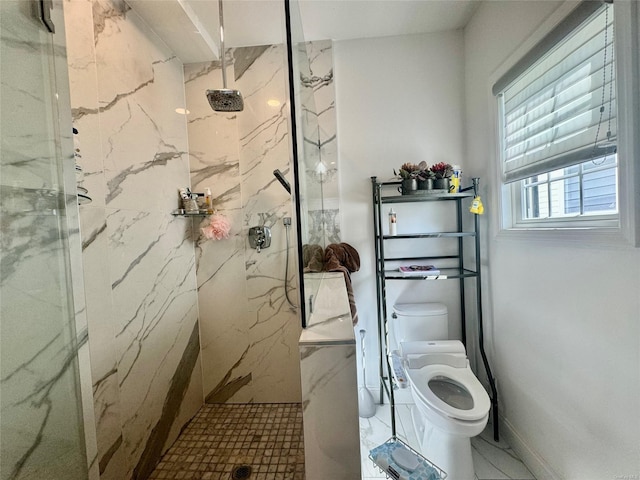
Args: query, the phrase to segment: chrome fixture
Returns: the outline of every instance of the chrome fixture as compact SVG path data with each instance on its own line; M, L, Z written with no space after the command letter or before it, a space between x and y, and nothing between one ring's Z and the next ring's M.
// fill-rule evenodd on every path
M223 0L219 0L220 39L220 53L223 84L223 88L219 89L207 90L206 95L209 103L214 111L225 112L236 112L243 111L244 105L242 94L237 90L227 88L224 39L223 4Z
M291 188L290 184L285 178L281 171L278 169L273 170L273 174L279 181L289 194L291 194Z
M251 248L255 248L257 253L260 253L261 250L270 246L271 242L271 231L269 227L265 226L257 226L249 228L249 244Z

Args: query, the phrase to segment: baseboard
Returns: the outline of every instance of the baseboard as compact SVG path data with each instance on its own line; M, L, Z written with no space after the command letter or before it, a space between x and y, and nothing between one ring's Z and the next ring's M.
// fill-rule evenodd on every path
M547 463L541 456L526 443L522 437L508 420L501 416L500 425L501 428L500 433L503 438L516 453L533 474L537 480L561 480L561 478Z

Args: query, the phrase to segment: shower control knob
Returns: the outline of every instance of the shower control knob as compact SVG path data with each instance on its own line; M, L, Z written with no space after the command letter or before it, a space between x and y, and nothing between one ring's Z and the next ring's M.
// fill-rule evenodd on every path
M271 243L271 232L269 227L263 226L258 226L254 227L251 227L248 232L249 246L254 249L259 253L261 249L268 248Z

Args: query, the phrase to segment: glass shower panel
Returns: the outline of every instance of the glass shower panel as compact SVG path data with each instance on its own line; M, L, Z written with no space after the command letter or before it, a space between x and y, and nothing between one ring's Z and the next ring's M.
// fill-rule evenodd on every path
M44 3L45 13L51 11L47 1L1 0L0 5L0 55L2 71L0 90L1 151L0 159L0 480L87 479L87 465L79 388L74 306L72 298L67 207L75 208L74 167L63 30L60 1L56 0L53 10L56 35L49 33L35 15L38 3Z
M298 224L298 247L301 284L301 304L302 326L306 327L312 308L312 304L319 287L319 283L306 281L304 272L305 268L305 260L309 255L310 228L309 203L315 192L310 187L306 157L309 155L309 132L318 125L313 123L313 115L308 115L309 111L315 111L313 93L312 89L306 87L302 79L310 74L309 59L307 53L298 0L284 0L287 19L287 36L286 40L290 51L288 62L290 83L289 87L294 108L292 112L294 127L291 131L295 138L293 157L295 164L294 170L296 177L296 203Z
M295 112L296 128L295 132L297 143L297 152L294 152L296 156L300 197L297 201L300 205L300 218L302 226L302 244L307 244L309 240L309 232L308 203L309 197L307 175L308 169L306 159L309 152L309 133L317 124L313 125L313 116L308 116L308 111L315 111L313 93L312 89L306 87L302 79L309 76L310 64L307 53L298 0L284 0L288 5L289 23L290 27L287 40L292 50L292 58L288 65L292 72L293 84L289 86L295 97Z
M322 275L317 272L316 255L322 255L328 244L340 242L337 143L335 112L335 93L333 89L332 45L330 40L308 42L304 37L300 7L305 5L297 0L284 0L288 23L287 40L291 48L289 62L291 91L293 95L294 111L294 133L297 144L294 160L296 167L297 190L299 194L296 199L300 224L299 245L306 312L308 318Z

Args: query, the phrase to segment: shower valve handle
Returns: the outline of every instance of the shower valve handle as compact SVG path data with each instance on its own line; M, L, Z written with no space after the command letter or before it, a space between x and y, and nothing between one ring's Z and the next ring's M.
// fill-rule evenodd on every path
M261 250L270 246L271 242L271 232L269 227L263 226L257 226L255 227L251 227L248 234L249 238L249 243L250 247L255 249L258 254Z

